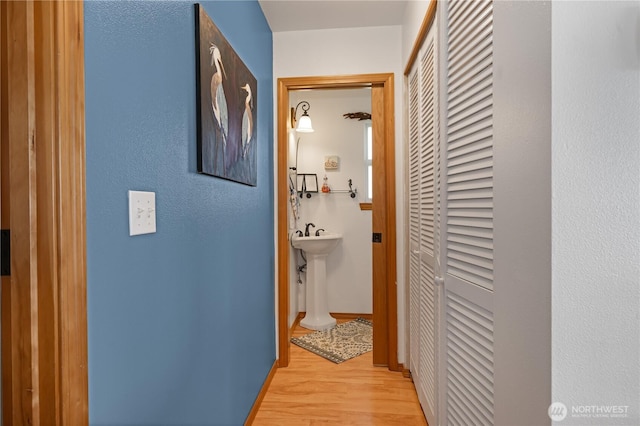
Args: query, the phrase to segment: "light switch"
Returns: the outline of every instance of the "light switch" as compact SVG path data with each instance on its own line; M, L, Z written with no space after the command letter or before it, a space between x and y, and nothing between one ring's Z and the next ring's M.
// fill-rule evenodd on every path
M130 236L152 233L156 233L155 192L132 191L128 191L129 205L129 220Z

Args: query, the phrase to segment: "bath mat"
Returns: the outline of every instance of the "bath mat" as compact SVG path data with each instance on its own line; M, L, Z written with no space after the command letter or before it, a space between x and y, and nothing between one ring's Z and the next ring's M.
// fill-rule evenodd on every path
M368 352L372 350L373 343L372 332L372 323L362 318L358 319L340 324L331 329L322 331L316 331L298 338L292 338L291 342L309 351L338 364Z

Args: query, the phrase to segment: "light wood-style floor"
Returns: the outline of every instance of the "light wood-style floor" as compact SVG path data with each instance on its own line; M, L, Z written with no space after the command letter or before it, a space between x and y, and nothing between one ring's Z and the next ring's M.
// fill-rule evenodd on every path
M427 426L412 381L397 372L391 372L385 367L373 367L371 352L339 364L335 364L297 346L292 344L290 364L287 368L278 369L263 400L253 425L258 426L290 426L332 425ZM294 331L296 337L312 332L297 325ZM338 319L339 323L346 321Z

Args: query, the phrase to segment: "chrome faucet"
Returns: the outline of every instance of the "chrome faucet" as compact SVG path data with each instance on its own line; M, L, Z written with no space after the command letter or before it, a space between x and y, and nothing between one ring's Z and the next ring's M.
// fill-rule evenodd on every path
M305 236L310 236L309 229L310 225L311 226L315 228L315 225L312 223L307 223L305 227Z

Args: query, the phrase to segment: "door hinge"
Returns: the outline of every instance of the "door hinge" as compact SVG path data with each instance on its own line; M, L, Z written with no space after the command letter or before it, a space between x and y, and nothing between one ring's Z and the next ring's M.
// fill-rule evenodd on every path
M10 230L0 230L0 268L1 276L9 276L11 273L11 268L10 245Z
M382 241L382 233L373 233L372 236L372 241L375 243L381 243Z

